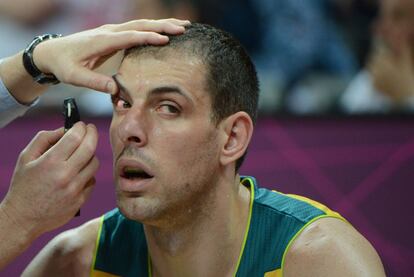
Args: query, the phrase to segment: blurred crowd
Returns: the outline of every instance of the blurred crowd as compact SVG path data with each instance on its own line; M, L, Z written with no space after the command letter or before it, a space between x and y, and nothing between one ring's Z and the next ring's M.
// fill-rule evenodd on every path
M107 23L117 23L136 18L160 18L175 17L215 25L234 34L243 44L254 59L259 75L261 87L260 112L267 114L286 113L307 114L344 113L348 114L404 112L414 112L414 0L205 0L49 0L14 0L0 2L0 35L3 39L0 45L0 58L10 55L24 48L34 36L44 33L57 33L66 34ZM92 94L85 91L78 101L80 106L99 102L86 110L96 115L111 114L110 102L104 94ZM46 108L60 107L63 98L76 88L57 86L62 93L45 94L39 104Z

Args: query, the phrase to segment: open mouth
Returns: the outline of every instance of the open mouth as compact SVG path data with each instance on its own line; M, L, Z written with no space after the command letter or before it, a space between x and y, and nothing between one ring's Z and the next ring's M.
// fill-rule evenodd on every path
M145 171L141 169L129 167L124 167L121 174L121 177L131 180L139 180L152 178L153 176L149 174Z

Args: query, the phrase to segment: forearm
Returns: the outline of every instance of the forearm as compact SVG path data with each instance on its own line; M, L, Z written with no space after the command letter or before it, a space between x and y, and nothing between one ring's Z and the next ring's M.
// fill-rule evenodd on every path
M22 52L5 59L0 65L0 77L3 81L4 84L9 91L14 97L17 101L23 104L30 104L47 89L47 85L41 85L35 82L32 78L26 71L23 65L22 58Z
M36 236L30 234L16 222L8 212L5 204L0 202L0 271L30 246L31 243L35 240Z

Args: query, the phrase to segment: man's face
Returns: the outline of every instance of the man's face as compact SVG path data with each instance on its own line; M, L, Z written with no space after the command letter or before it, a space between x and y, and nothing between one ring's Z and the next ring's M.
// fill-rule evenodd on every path
M115 77L120 86L119 96L114 98L114 109L110 132L110 136L114 159L114 169L118 206L127 218L149 223L157 223L191 210L202 202L203 196L213 189L216 173L219 167L219 155L218 130L212 120L210 96L205 88L205 67L198 59L175 53L174 55L167 54L160 58L155 58L147 54L125 59Z
M396 41L402 37L406 37L410 46L410 47L414 49L414 0L382 0L381 5L381 24L384 30L385 39L389 41Z

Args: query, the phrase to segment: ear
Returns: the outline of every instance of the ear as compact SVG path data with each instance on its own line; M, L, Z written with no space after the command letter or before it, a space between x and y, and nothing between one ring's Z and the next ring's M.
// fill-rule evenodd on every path
M234 114L223 120L220 124L222 128L223 132L223 146L221 150L220 161L222 165L227 165L238 160L245 152L250 142L253 131L253 123L249 115L245 112L240 111Z

